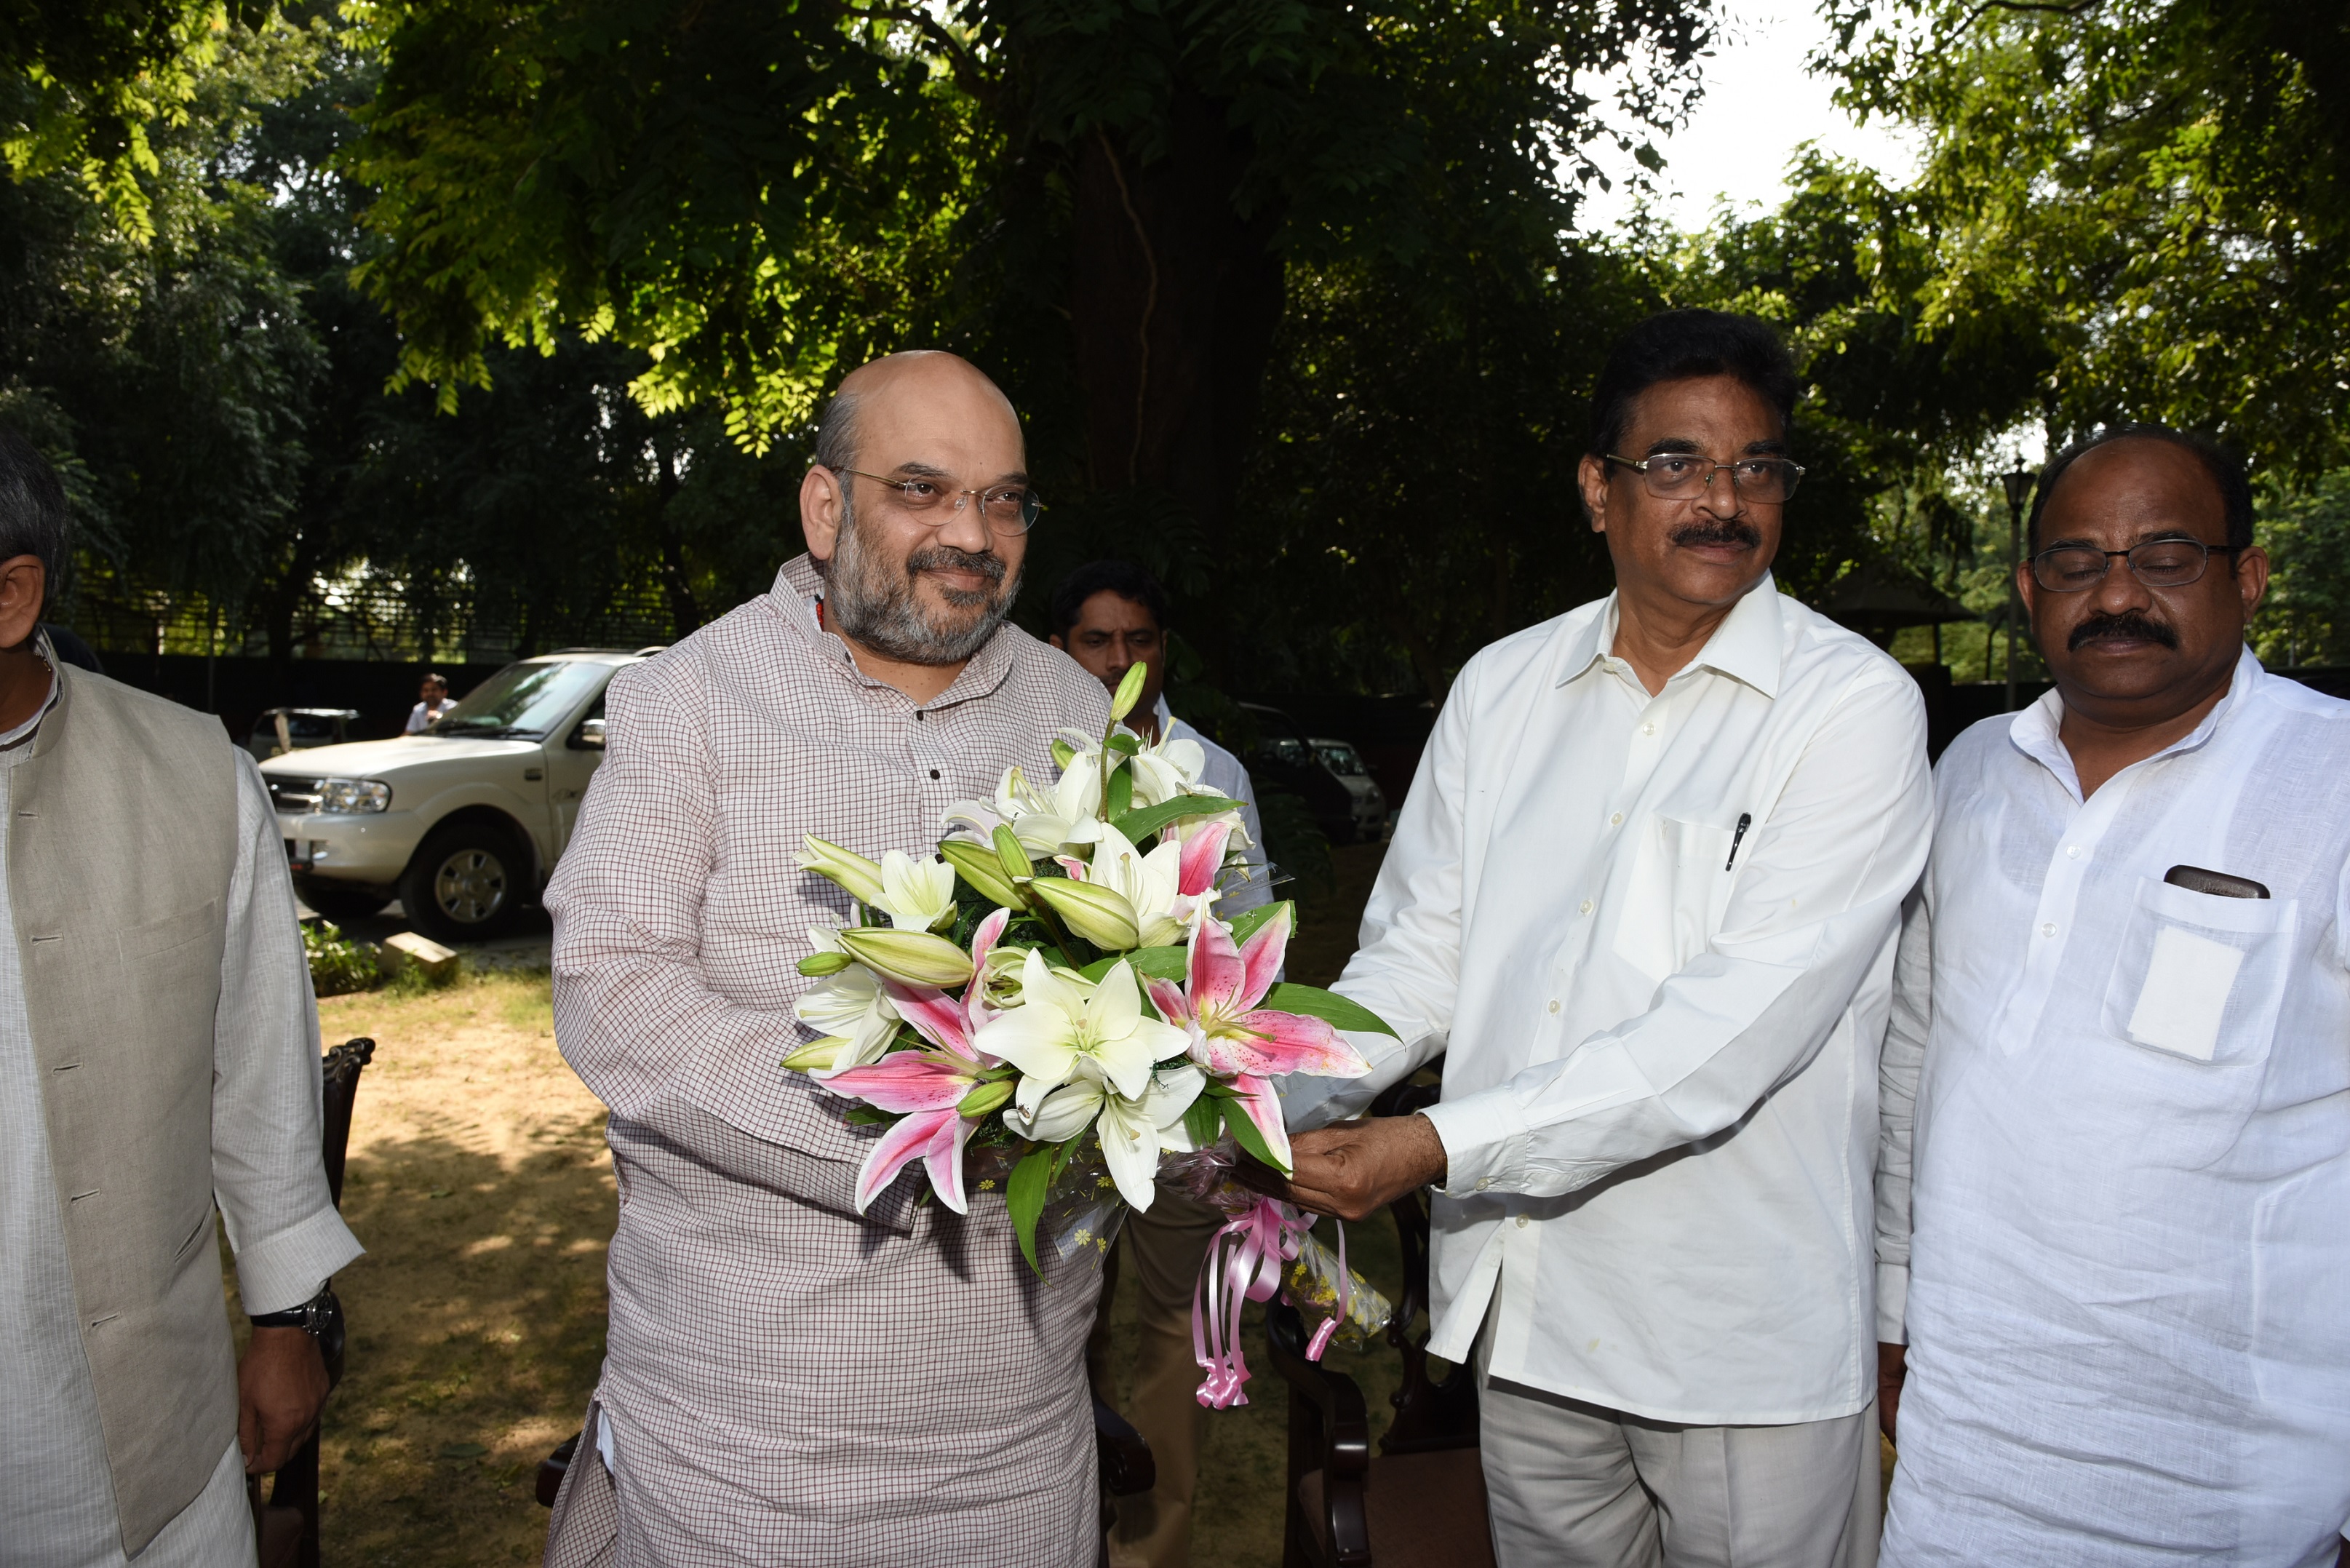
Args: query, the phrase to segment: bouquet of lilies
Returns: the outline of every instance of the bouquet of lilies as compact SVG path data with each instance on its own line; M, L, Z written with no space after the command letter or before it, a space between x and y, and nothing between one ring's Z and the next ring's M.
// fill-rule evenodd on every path
M1367 1010L1326 990L1277 981L1295 918L1289 902L1268 903L1226 921L1215 906L1243 868L1240 805L1202 787L1202 749L1181 738L1148 743L1120 722L1138 700L1147 671L1137 664L1120 686L1104 734L1066 732L1052 746L1061 775L1048 787L1008 769L991 802L962 802L948 811L935 857L889 851L879 862L809 836L800 865L847 889L858 905L853 923L813 929L801 972L816 979L796 1012L824 1035L785 1059L832 1093L859 1102L848 1118L888 1127L862 1168L856 1194L861 1210L918 1158L939 1201L967 1212L966 1157L986 1153L988 1169L1009 1169L1003 1190L1024 1257L1035 1268L1037 1223L1075 1161L1103 1171L1117 1198L1139 1211L1151 1206L1164 1157L1232 1146L1286 1174L1290 1151L1273 1078L1295 1072L1349 1078L1368 1070L1341 1029L1393 1032Z

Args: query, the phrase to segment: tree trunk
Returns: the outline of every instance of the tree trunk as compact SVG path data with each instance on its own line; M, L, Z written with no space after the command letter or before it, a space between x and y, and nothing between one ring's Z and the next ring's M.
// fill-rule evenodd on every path
M1211 558L1226 554L1239 483L1284 300L1284 267L1269 244L1280 222L1275 211L1242 216L1234 199L1253 152L1248 136L1228 124L1228 104L1185 93L1172 106L1168 150L1148 163L1098 131L1075 150L1072 317L1079 381L1085 395L1089 477L1096 491L1162 490L1195 517ZM1218 662L1222 637L1201 639L1210 660ZM1191 607L1213 626L1213 605Z

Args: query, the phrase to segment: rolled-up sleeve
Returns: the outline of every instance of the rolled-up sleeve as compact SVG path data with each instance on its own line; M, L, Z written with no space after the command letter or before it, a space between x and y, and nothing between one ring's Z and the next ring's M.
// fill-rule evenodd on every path
M334 1208L322 1157L322 1080L318 1024L291 883L265 784L252 758L239 751L238 843L227 904L220 1002L216 1012L213 1107L213 1178L215 1196L235 1259L243 1310L256 1314L291 1309L315 1295L326 1281L364 1251Z
M855 1184L865 1149L817 1101L817 1090L778 1065L805 1038L788 1004L750 1006L722 994L707 981L701 959L704 895L719 845L716 782L701 688L691 664L680 659L634 666L614 680L607 699L607 748L546 899L555 925L553 996L557 1044L567 1063L619 1119L684 1149L732 1178L846 1215L856 1216ZM914 1183L900 1183L860 1218L904 1231Z
M1932 812L1921 703L1912 684L1897 678L1866 681L1844 696L1811 738L1775 807L1750 840L1749 858L1716 936L1694 961L1662 982L1647 1011L1586 1039L1560 1060L1534 1064L1497 1086L1430 1109L1448 1154L1447 1192L1494 1190L1546 1198L1577 1189L1620 1168L1728 1129L1811 1062L1841 1023L1873 967L1885 961L1902 904L1925 861Z

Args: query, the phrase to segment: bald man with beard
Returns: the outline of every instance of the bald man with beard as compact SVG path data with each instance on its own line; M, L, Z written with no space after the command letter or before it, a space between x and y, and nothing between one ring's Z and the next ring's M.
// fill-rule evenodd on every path
M827 408L799 504L809 553L783 566L773 589L615 680L608 698L607 752L552 888L556 1039L567 1061L606 1104L621 1207L609 1262L610 1330L602 1376L550 1528L550 1564L1068 1566L1097 1555L1096 1477L1083 1351L1098 1287L1090 1252L1028 1272L999 1192L974 1190L968 1217L931 1202L912 1168L860 1215L855 1181L877 1129L845 1123L847 1106L778 1063L820 1033L795 1020L809 927L847 919L847 896L795 864L807 832L871 856L931 851L952 802L990 796L1006 766L1054 778L1049 742L1062 726L1104 727L1107 693L1074 661L1007 624L1036 510L1017 415L985 376L951 354L897 354L851 373Z

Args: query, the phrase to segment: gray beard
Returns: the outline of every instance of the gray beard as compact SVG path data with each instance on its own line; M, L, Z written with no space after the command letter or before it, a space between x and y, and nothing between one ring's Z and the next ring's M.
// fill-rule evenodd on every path
M835 556L826 570L827 621L832 630L879 655L899 662L931 667L964 663L990 640L1007 615L1020 587L1020 574L1007 572L1000 556L933 545L914 551L901 566L868 553L844 492L840 531ZM920 569L951 566L985 573L994 580L993 591L941 590L947 607L942 611L929 610L917 596L915 576Z

